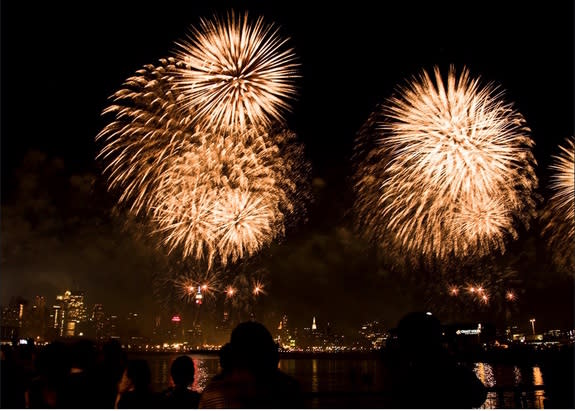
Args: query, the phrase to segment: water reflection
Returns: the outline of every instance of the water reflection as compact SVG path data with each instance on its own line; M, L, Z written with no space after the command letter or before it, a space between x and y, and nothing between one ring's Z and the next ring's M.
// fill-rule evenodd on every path
M192 387L194 391L202 392L205 388L211 378L214 374L214 359L209 359L195 358L190 356L193 360L195 368L195 378ZM216 370L216 374L219 370L219 363Z
M540 368L536 366L534 367L533 368L533 379L534 385L537 385L542 386L543 384L543 376ZM534 401L535 399L535 408L540 408L540 409L544 408L544 402L543 404L544 396L544 390L536 390L534 394L535 396Z
M543 378L542 373L540 369L540 367L536 366L534 367L533 368L533 381L534 385L543 385Z
M517 385L522 383L522 378L520 368L516 366L513 367L514 379L514 385Z
M282 359L279 364L280 369L298 380L304 392L318 394L311 396L309 405L313 408L322 408L330 400L337 400L342 393L362 393L361 397L354 397L356 401L364 400L368 401L376 393L385 391L384 380L380 375L384 366L381 362L376 360L330 359L315 358L297 359ZM478 378L490 389L487 399L481 408L485 409L502 408L543 408L544 390L525 390L522 385L544 386L544 377L540 367L519 367L505 364L493 365L486 363L474 363L473 369ZM219 359L217 355L193 355L188 355L193 359L196 370L195 380L192 388L199 392L203 391L211 378L219 372ZM153 389L158 392L168 388L170 381L170 367L172 362L178 355L141 356L150 364L153 380ZM328 393L336 393L335 397L330 397Z
M161 392L170 386L171 382L170 368L173 361L182 354L175 355L157 356L135 356L132 358L141 358L148 361L152 375L152 389L157 392ZM219 358L215 356L191 355L187 355L193 360L195 368L195 377L192 389L199 392L203 391L211 378L219 372Z
M319 388L319 381L318 372L317 359L313 359L312 362L312 381L311 379L312 392L318 392Z
M476 375L482 382L487 388L494 387L496 383L493 372L493 368L490 364L486 363L476 363L474 367L474 371Z

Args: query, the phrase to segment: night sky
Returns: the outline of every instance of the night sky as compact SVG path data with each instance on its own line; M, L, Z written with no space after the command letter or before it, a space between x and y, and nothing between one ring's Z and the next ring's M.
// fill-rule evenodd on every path
M105 192L95 155L98 149L93 139L107 122L100 115L110 95L140 67L172 54L175 44L199 18L230 10L247 10L281 26L282 34L289 36L301 63L299 96L286 120L304 145L313 169L314 197L306 223L291 230L280 244L275 244L261 256L270 269L268 294L263 302L271 310L291 314L296 324L308 324L314 314L320 323L329 321L344 328L366 319L380 319L392 327L404 311L421 306L406 294L411 282L396 283L375 268L372 251L352 234L347 212L353 199L348 182L354 135L378 103L382 103L406 78L437 65L445 71L451 64L500 85L526 119L536 145L534 151L541 191L544 196L551 156L566 137L573 135L574 17L573 2L482 1L478 2L423 2L403 1L304 2L246 1L189 2L165 1L155 3L130 1L40 2L2 2L1 87L2 258L0 302L5 305L11 296L42 294L51 298L69 288L87 290L89 303L103 302L105 306L118 311L153 310L152 278L160 267L148 243L123 230L111 211L115 200ZM528 330L528 318L537 317L537 325L545 328L573 326L573 277L559 275L542 264L521 274L525 280L521 303L521 324ZM528 231L509 248L540 255L540 249L533 245L535 233Z

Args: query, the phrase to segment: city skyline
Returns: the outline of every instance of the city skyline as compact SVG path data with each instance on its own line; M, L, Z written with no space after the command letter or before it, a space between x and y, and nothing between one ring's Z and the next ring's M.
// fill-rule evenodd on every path
M174 262L155 250L139 225L123 230L124 217L115 206L115 197L106 192L100 164L95 159L99 147L94 140L106 123L100 114L109 104L108 98L137 70L168 55L198 20L236 8L277 23L290 42L301 65L301 78L296 81L298 95L286 120L305 149L306 158L310 160L313 201L308 207L307 220L289 229L284 237L255 255L249 266L236 269L251 272L264 266L267 291L261 302L268 310L291 308L298 322L311 315L334 318L346 325L358 318L382 318L392 325L406 311L422 307L430 291L441 295L432 273L411 272L410 278L398 274L356 234L349 213L354 196L350 183L354 137L374 109L408 78L436 65L446 70L451 63L502 87L530 126L539 181L538 194L547 197L550 163L560 144L573 133L573 4L554 4L543 7L513 1L503 6L494 2L460 5L453 1L432 5L417 2L376 4L364 2L338 7L320 3L315 5L223 1L189 6L170 1L151 11L135 3L90 3L70 14L64 5L40 4L30 9L20 5L2 5L2 270L2 304L12 296L38 291L45 295L57 289L85 289L107 307L122 308L124 300L150 308L167 298L154 292L157 277L187 275L194 267ZM518 240L509 241L506 253L496 261L499 266L470 270L469 279L477 282L482 278L498 283L483 272L505 272L518 293L516 312L526 323L532 317L552 328L573 323L573 278L558 272L548 263L536 223L520 231ZM471 316L501 314L493 302L493 312L461 303ZM513 264L513 276L504 268Z
M136 311L120 313L109 312L99 303L88 303L85 291L66 291L52 299L55 304L46 304L51 300L37 294L31 302L19 297L13 297L8 305L2 305L2 342L32 340L41 345L58 340L77 341L81 339L92 339L99 342L116 340L129 349L145 351L166 350L215 350L226 342L232 329L243 320L234 318L234 313L224 306L217 319L213 316L208 320L201 321L189 310L179 312L155 314L151 319ZM281 348L287 351L297 350L328 351L378 350L384 347L389 338L394 338L397 328L392 324L386 324L378 319L359 321L350 329L344 329L329 319L317 319L315 315L305 324L294 324L288 312L273 316L263 313L263 318L250 315L251 320L262 322L270 331ZM538 325L536 330L536 318L530 318L528 326L511 322L501 328L490 322L462 321L441 324L447 336L446 341L459 335L472 336L488 344L497 341L502 344L546 341L552 344L564 338L572 339L574 329L544 329Z

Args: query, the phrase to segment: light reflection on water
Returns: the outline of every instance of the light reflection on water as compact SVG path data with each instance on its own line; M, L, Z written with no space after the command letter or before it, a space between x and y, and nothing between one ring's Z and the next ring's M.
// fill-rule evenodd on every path
M318 358L309 359L282 359L279 364L280 369L298 380L304 392L315 393L344 392L380 392L385 391L384 383L381 377L384 365L379 360ZM543 375L539 367L520 367L502 364L493 366L487 363L474 363L473 370L478 377L487 387L492 389L481 409L528 407L526 408L543 408L544 391L540 390L522 395L518 400L511 387L517 387L523 384L544 385ZM181 354L148 355L142 354L130 358L145 358L150 365L152 376L152 388L158 392L167 388L170 383L169 369L173 360ZM219 372L219 359L217 355L201 355L191 354L196 370L193 389L201 393L211 378ZM313 398L312 407L320 407L319 398ZM507 388L501 392L496 389L503 387Z
M496 382L493 372L493 368L490 364L484 363L476 363L474 367L474 371L476 375L482 382L485 386L490 388L495 386Z
M514 377L514 384L517 385L521 383L522 383L521 372L519 367L515 366L513 367Z

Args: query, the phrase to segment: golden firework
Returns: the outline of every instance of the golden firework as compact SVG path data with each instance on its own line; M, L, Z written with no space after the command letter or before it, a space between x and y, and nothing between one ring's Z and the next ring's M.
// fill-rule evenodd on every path
M192 116L195 123L204 129L219 128L242 129L247 126L268 126L274 121L282 121L284 113L290 109L288 101L295 97L296 91L294 81L298 76L297 71L298 66L293 49L287 46L288 39L281 36L276 25L266 23L262 16L252 20L247 14L238 15L232 11L225 18L202 19L198 28L193 28L190 35L178 44L177 58L186 64L177 69L173 85L182 92L183 99L179 107Z
M370 150L356 155L360 162L355 171L356 209L360 223L367 235L403 257L413 260L437 261L484 256L496 250L504 254L507 237L517 238L517 221L528 224L535 206L534 193L537 183L534 168L536 163L531 151L533 144L523 117L508 103L503 100L501 92L491 84L482 86L479 78L472 78L465 68L458 77L451 66L445 85L439 69L435 68L433 77L425 71L418 77L413 78L372 115L358 135L356 150ZM369 149L366 144L370 139L374 142Z
M286 225L304 215L307 177L310 167L303 157L303 149L292 132L280 129L269 130L261 127L250 127L243 130L219 129L203 130L194 127L191 118L176 108L182 98L178 91L172 88L170 74L179 64L173 59L163 59L158 66L146 66L124 84L124 88L113 94L114 103L104 112L116 117L96 138L105 143L98 156L105 166L104 173L108 175L110 190L119 191L119 203L127 205L132 212L148 218L153 222L170 252L179 251L183 258L205 259L210 264L216 259L224 264L253 254L284 233Z
M286 159L280 155L278 146L273 143L276 133L287 139L295 139L293 133L278 131L271 133L258 129L253 129L240 135L206 134L201 137L198 144L191 144L180 157L174 159L157 183L154 195L152 217L164 238L164 243L171 250L180 249L184 257L190 256L206 260L210 264L216 260L224 265L253 254L285 232L286 218L292 216L294 210L300 210L299 199L284 188L292 186L292 173L299 172L299 168L285 167L286 163L297 161L292 158Z
M559 147L559 153L553 156L554 160L550 167L552 174L550 187L552 194L543 213L544 226L543 234L548 240L548 248L557 267L572 273L575 271L575 177L575 137L567 138L564 145Z

